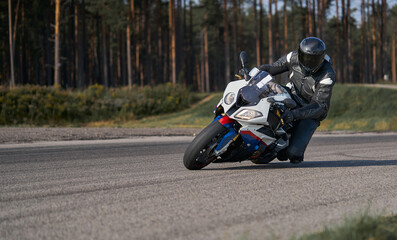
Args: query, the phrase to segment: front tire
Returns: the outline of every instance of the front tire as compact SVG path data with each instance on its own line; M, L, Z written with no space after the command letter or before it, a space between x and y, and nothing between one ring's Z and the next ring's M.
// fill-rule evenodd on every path
M187 148L184 155L183 162L186 168L190 170L197 170L201 169L209 164L215 160L216 158L214 151L219 142L228 131L229 130L217 121L214 121L200 132Z

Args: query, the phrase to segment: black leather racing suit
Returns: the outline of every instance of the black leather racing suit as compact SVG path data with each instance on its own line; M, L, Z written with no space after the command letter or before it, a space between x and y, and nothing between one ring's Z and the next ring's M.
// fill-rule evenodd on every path
M321 67L315 73L311 74L301 68L298 59L298 51L293 51L278 60L272 64L261 65L259 68L268 72L273 75L288 72L290 83L286 85L291 88L292 96L299 106L292 110L293 115L295 120L292 132L289 146L286 150L287 155L291 162L294 158L299 161L303 160L304 152L314 132L319 125L319 122L323 120L327 115L329 108L332 91L335 81L335 75L330 58L326 55Z

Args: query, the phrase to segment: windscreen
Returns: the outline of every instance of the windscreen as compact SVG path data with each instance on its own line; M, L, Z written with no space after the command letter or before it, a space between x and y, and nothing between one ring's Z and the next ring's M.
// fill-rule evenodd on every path
M265 96L263 95L270 92L269 86L269 82L274 79L273 78L269 73L265 71L262 71L252 78L247 86L243 87L240 91L240 96L243 101L247 104L254 104L258 103L261 98Z

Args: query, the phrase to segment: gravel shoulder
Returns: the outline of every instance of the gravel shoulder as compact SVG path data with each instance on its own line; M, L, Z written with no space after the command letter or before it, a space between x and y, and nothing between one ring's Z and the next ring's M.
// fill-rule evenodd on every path
M195 136L203 129L197 128L67 128L31 127L0 127L0 144L10 144L27 143L40 142L63 141L88 140L98 140L121 139L137 138L155 136L167 137L180 136ZM317 131L315 135L320 136L332 134L344 135L359 134L367 134L369 133L346 131ZM368 134L380 135L389 134L394 132L374 132Z
M201 131L201 129L189 128L111 128L31 128L9 127L0 128L0 144L19 143L25 143L47 141L59 141L82 140L99 140L112 139L131 138L147 136L193 136Z

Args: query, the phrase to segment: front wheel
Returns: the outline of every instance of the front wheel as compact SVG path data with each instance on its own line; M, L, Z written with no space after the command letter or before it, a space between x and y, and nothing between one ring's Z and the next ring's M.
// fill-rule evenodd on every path
M217 158L214 151L224 135L228 132L227 128L217 121L214 121L199 133L195 139L191 143L186 150L184 156L183 161L186 168L190 170L197 170L201 169L209 164Z

